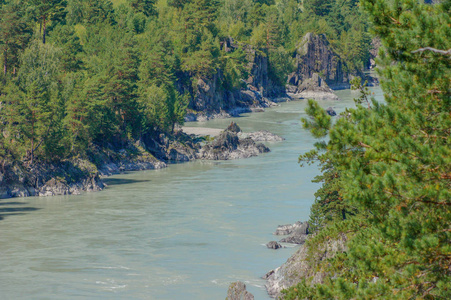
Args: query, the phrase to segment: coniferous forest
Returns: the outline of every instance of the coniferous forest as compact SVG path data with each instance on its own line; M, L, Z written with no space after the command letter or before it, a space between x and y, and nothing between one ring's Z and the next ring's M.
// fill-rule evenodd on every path
M312 269L326 274L321 284L312 284L310 277L283 292L284 299L451 299L451 142L451 1L387 0L99 0L0 0L0 57L3 67L0 77L0 158L2 165L19 161L31 167L36 161L53 163L76 157L88 158L94 150L105 147L122 148L127 144L161 134L171 135L184 121L186 113L196 109L194 104L198 79L214 79L222 90L240 90L249 73L246 47L250 47L269 60L270 80L282 87L286 84L287 76L294 71L296 48L305 33L325 34L331 45L350 69L363 70L367 64L372 37L379 37L382 44L377 63L379 76L384 95L384 103L374 100L363 82L355 80L353 86L361 92L355 107L333 120L317 102L308 99L307 118L302 122L318 141L313 150L299 157L300 164L319 163L322 173L314 180L323 184L315 195L309 222L314 234L307 242ZM345 241L345 247L331 258L318 261L315 257L324 249L324 245L338 239ZM224 51L231 39L238 47L233 51Z
M212 1L134 0L99 1L81 0L29 1L1 0L0 55L3 67L0 77L1 125L1 158L8 161L59 160L76 155L83 155L94 145L102 147L109 145L120 147L129 142L160 133L172 133L176 124L183 124L184 117L195 97L197 79L210 79L219 73L216 84L224 90L241 89L247 76L249 62L243 49L247 44L269 59L271 79L283 86L289 73L293 71L295 48L306 32L325 33L339 54L354 68L362 69L366 61L371 40L366 20L356 1L274 0L257 1L219 0ZM223 51L224 46L230 38L241 47L232 52Z

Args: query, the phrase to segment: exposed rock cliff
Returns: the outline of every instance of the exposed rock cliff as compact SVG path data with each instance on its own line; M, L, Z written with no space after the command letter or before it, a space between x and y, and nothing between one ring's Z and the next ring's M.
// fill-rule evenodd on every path
M318 247L319 251L315 251L315 255L310 255L309 250L306 244L303 245L280 267L267 273L263 278L267 280L266 287L269 295L274 298L283 299L283 295L281 295L281 291L299 283L304 279L312 285L323 282L324 279L328 274L321 270L318 266L320 262L332 257L338 252L346 251L346 236L342 234L337 240L329 240Z
M225 79L222 69L218 69L216 73L209 77L198 78L192 94L192 99L189 105L190 112L186 118L189 122L197 120L203 121L213 118L223 118L233 116L245 112L255 111L256 108L265 108L275 104L267 98L285 93L285 88L278 86L270 80L269 71L269 64L268 57L259 51L248 45L238 45L234 43L233 39L230 38L222 43L222 50L226 52L233 52L240 48L245 51L248 63L246 67L249 78L242 78L244 88L229 90L223 88L222 83ZM184 88L184 90L189 90L189 88Z
M191 137L180 130L175 132L173 136L169 136L165 134L161 134L157 137L155 137L144 139L143 147L149 152L153 154L157 159L162 160L168 162L185 162L190 161L196 159L197 154L200 149L200 145Z
M324 34L316 35L312 33L307 33L300 43L297 49L296 60L297 70L289 76L288 81L290 86L289 91L297 94L309 92L322 93L332 93L332 89L341 89L349 87L349 82L353 76L350 72L346 71L348 68L345 63L337 53L332 48L329 42Z
M104 186L99 176L99 173L94 165L86 160L76 159L63 161L57 164L51 164L35 163L30 166L18 163L12 164L5 164L0 171L0 198L39 196L51 196L58 195L79 194L83 191L97 191L102 190Z

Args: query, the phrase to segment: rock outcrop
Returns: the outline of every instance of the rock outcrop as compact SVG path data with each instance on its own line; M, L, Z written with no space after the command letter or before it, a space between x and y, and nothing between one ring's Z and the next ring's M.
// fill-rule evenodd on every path
M309 232L309 223L307 222L302 222L298 221L297 223L284 225L279 225L274 233L274 235L289 235L279 241L283 243L303 244L306 242Z
M316 35L312 33L307 33L300 43L297 49L296 59L297 69L288 78L288 85L287 90L297 98L333 99L338 100L338 96L334 95L332 90L350 88L350 81L355 75L363 77L363 73L357 70L347 71L349 68L343 60L333 49L324 34Z
M224 89L222 83L226 80L222 70L218 69L214 74L197 79L194 89L183 85L179 85L179 92L184 92L189 91L192 96L189 106L189 112L185 119L188 121L205 121L214 118L225 118L252 111L259 111L275 104L267 97L285 95L285 88L277 85L270 80L269 71L269 64L268 57L250 45L238 45L230 38L222 42L222 51L229 52L233 52L241 49L246 53L248 78L242 78L243 88ZM191 83L189 76L185 75L189 80L185 81Z
M308 233L304 233L303 229L302 228L298 228L291 234L287 237L284 238L279 241L285 243L300 244L304 244L306 241L308 237Z
M146 147L142 141L138 141L134 143L128 143L122 148L116 149L112 145L102 148L95 146L93 146L89 152L90 160L95 162L98 167L101 176L109 176L123 172L130 171L136 171L157 169L166 168L166 163L158 159L144 148Z
M268 293L271 297L280 299L281 291L299 283L305 278L310 285L322 283L328 274L318 270L318 264L324 260L333 257L336 253L346 251L346 247L345 243L347 239L343 233L338 239L330 240L320 245L314 255L309 253L308 247L304 244L280 267L267 273L263 278L267 280L266 287Z
M337 89L349 87L349 81L353 75L346 71L345 63L341 58L332 48L324 34L316 35L312 33L307 33L302 40L297 49L296 61L297 65L297 69L289 78L288 83L297 87L295 92L299 93L306 90L321 91L325 92L330 91L330 88Z
M273 234L276 235L288 235L292 233L293 233L294 230L301 227L303 223L299 221L293 224L281 225L278 226L276 230Z
M145 138L143 141L143 148L153 155L153 156L159 160L162 160L166 162L185 162L193 160L197 158L197 154L200 149L200 145L188 135L180 130L175 132L173 136L169 136L165 134L161 134L156 137Z
M240 139L236 133L228 130L225 130L209 144L205 145L200 151L197 157L201 159L214 160L224 160L246 158L259 155L259 154L271 151L264 145L260 143L258 144L254 142L251 138Z
M253 141L258 142L275 142L282 141L285 139L284 138L265 130L260 130L260 131L248 133L240 133L239 136L241 138L251 138Z
M246 289L246 285L243 283L239 281L230 284L227 295L226 300L254 300L254 296L249 292Z
M77 159L66 160L56 164L46 163L35 163L31 166L26 163L4 164L0 172L0 198L39 196L49 196L60 195L79 194L84 191L98 191L103 189L104 185L101 180L97 168L87 160Z
M241 137L242 132L237 124L233 123L210 143L200 147L205 142L205 138L188 135L180 130L171 135L160 134L156 136L141 137L142 139L133 143L128 142L120 148L109 145L103 148L93 145L89 148L86 159L78 159L66 160L55 163L35 163L30 166L29 162L11 164L0 162L0 198L65 195L79 194L84 191L99 191L105 188L100 176L109 176L128 171L136 171L166 168L168 163L183 162L199 159L224 160L252 157L270 151L265 145L256 142L250 137ZM271 137L270 132L262 134Z

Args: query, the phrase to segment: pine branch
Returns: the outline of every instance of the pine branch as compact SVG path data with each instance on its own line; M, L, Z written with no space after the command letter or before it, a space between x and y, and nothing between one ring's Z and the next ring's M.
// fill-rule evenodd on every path
M451 59L451 49L445 50L436 49L431 47L425 47L411 52L412 54L420 52L429 51L436 53L442 54L445 55L449 55Z

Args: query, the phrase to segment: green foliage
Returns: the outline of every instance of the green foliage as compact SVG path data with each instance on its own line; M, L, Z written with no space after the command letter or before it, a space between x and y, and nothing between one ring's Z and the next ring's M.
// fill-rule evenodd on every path
M245 87L245 82L249 77L256 53L268 59L269 82L282 86L286 83L286 76L293 71L294 53L301 37L309 31L325 33L342 56L356 65L363 65L369 42L364 17L358 10L355 1L333 2L327 14L311 14L312 10L304 10L300 0L259 1L253 0L169 0L165 1L145 0L59 0L39 1L1 0L0 5L0 58L3 64L0 80L0 94L2 105L0 115L2 121L0 155L16 160L33 158L50 159L73 155L82 155L93 145L122 147L130 140L139 139L142 135L173 131L177 123L182 125L188 104L193 104L200 83L214 83L218 90L234 92ZM34 32L35 39L30 43Z
M449 86L451 79L451 58L437 50L451 49L451 38L449 3L427 5L408 0L404 1L365 0L361 2L373 22L375 33L381 37L385 49L380 63L383 67L380 72L386 105L373 101L369 102L367 93L358 80L353 83L362 92L355 109L350 109L332 126L316 104L310 103L308 114L314 117L314 122L307 123L317 137L323 137L329 130L329 141L318 144L324 152L313 151L300 158L309 161L319 159L324 174L317 179L323 180L323 186L316 194L317 198L312 210L311 219L319 234L308 245L312 246L325 236L336 237L339 232L348 234L347 251L316 267L325 269L335 277L326 279L324 284L313 286L306 282L287 291L286 299L306 298L311 299L350 298L381 299L448 299L451 294L450 274L451 254L449 225L451 221L450 196L451 149L449 145L451 122L449 115L451 100ZM349 212L346 218L336 218L337 213L344 207ZM348 224L360 224L350 228ZM427 45L431 50L422 50Z
M66 1L62 0L49 0L45 1L39 0L29 0L30 8L32 14L35 20L39 22L40 26L40 33L42 33L42 40L44 44L46 43L47 25L49 21L57 22L63 19L65 14Z
M113 23L113 4L108 0L68 0L67 3L67 15L66 19L69 24L73 25L81 23L86 25L89 24L97 24L103 22Z
M155 4L155 0L128 0L129 4L133 9L136 12L142 13L146 16L148 17L154 15L158 14L157 13L154 6Z
M223 88L226 90L231 90L238 89L243 87L243 78L247 78L248 74L245 62L246 62L246 53L242 49L238 49L222 57L223 61L223 65L221 67L224 73L225 80L223 82Z
M61 73L60 64L60 51L51 45L45 45L36 40L30 44L21 57L21 67L18 78L17 83L10 83L3 96L9 101L5 101L5 107L2 111L5 126L2 131L8 136L8 144L14 145L15 156L28 159L32 163L36 156L57 158L61 156L64 142L60 135L61 123L64 111L60 109L61 104L59 98L59 81Z
M57 26L51 33L49 37L50 41L55 45L60 48L61 52L61 58L62 68L67 72L74 72L79 71L82 67L83 62L81 56L83 49L79 38L76 34L74 28L71 26L63 25L65 26Z
M270 68L270 76L275 82L281 86L285 86L287 78L285 74L295 71L295 61L292 57L289 52L285 50L286 49L282 47L270 50L269 55L269 60L271 61Z
M14 68L18 66L18 59L20 51L25 48L30 38L32 33L29 22L27 21L22 2L13 2L2 5L0 11L1 18L0 19L0 50L3 57L3 72L5 76L11 66Z

